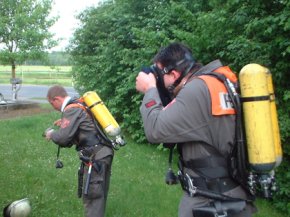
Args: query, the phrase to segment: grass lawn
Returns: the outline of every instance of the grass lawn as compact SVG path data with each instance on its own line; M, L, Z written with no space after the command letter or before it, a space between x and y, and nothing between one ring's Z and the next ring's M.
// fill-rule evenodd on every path
M51 142L47 142L42 136L43 131L51 125L53 121L59 118L59 113L55 112L0 121L1 136L0 145L1 150L0 155L1 166L0 181L1 190L0 199L1 208L11 201L27 197L31 200L32 210L31 217L78 217L83 216L83 209L81 200L77 198L77 170L79 165L79 161L74 148L61 150L60 157L64 164L63 169L56 169L55 166L57 147ZM167 166L168 152L159 150L155 146L151 146L146 144L137 144L127 139L127 145L116 152L113 164L110 190L107 207L107 217L177 217L178 204L182 193L179 185L169 186L165 184L164 177L167 170ZM269 201L261 200L257 200L257 205L260 211L255 217L286 217L274 208Z

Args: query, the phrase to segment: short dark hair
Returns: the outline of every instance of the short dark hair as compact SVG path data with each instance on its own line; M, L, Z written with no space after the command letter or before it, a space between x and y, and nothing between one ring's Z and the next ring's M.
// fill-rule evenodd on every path
M163 67L172 68L182 72L188 68L191 63L195 61L192 55L192 52L190 48L183 44L178 42L173 42L175 43L172 43L166 47L161 48L154 58L153 61L155 63L160 63Z
M68 96L67 92L64 87L63 87L59 85L55 85L55 86L50 87L47 93L47 99L52 99L57 96L64 97Z

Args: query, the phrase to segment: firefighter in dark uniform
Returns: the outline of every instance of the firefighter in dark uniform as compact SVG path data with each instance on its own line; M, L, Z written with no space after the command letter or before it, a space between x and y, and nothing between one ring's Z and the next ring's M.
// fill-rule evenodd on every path
M47 139L62 147L70 148L74 145L80 156L81 161L81 166L83 170L79 175L83 176L83 181L81 181L79 192L79 197L83 196L83 201L86 217L101 217L105 216L105 209L109 186L111 171L111 166L113 158L113 152L112 148L105 144L105 143L98 134L94 125L92 117L88 113L81 104L71 99L68 95L65 89L61 86L56 85L49 89L47 95L47 99L54 109L62 112L62 116L60 120L57 121L53 124L59 126L58 130L51 129L46 131L45 135ZM89 177L88 185L86 185L88 178Z
M186 179L188 183L192 184L203 192L213 192L217 195L225 195L235 198L247 199L247 193L237 182L233 181L228 173L227 159L233 146L235 135L235 113L229 101L228 103L226 90L218 80L209 76L197 76L223 68L221 62L217 60L203 66L195 61L189 48L180 43L172 43L168 47L162 48L153 60L155 69L159 72L159 78L162 77L164 86L171 95L173 100L165 107L162 104L156 84L156 76L152 73L145 73L141 71L136 79L136 90L144 94L144 98L140 110L142 117L146 137L149 142L154 143L176 143L180 156L179 168L180 170L180 177ZM180 202L178 217L190 217L194 216L193 209L201 207L209 207L215 202L219 202L215 197L211 198L205 195L196 194L188 190L189 188L185 183L181 181L184 194ZM255 208L250 202L244 202L243 205L239 204L233 213L227 212L227 215L222 215L219 211L211 215L203 215L206 216L213 216L216 214L223 216L246 217L251 216ZM222 206L222 214L226 214L225 210Z

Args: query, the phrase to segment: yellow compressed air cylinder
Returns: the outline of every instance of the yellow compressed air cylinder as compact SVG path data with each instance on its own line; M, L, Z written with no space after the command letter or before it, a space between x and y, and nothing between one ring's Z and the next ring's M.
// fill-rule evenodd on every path
M272 78L272 75L269 70L267 74L267 79L268 89L270 97L270 106L272 122L272 126L274 139L275 150L276 158L276 165L274 166L278 167L281 164L282 160L282 150L281 143L280 132L279 128L277 111L276 106L274 90Z
M276 156L275 151L270 104L270 98L268 89L267 72L268 70L263 66L256 64L248 64L242 68L239 75L243 108L243 113L245 125L245 129L249 161L252 169L257 172L260 173L268 172L274 168L276 163Z
M100 124L106 133L110 136L118 136L121 132L121 130L118 124L105 105L101 99L96 92L92 91L88 91L90 92L86 92L83 96L83 99L85 103L90 109L94 115L97 120Z

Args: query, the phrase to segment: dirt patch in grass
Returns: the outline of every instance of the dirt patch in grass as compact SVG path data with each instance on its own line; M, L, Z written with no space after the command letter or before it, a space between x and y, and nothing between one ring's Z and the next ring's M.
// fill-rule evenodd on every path
M43 108L36 104L37 105L22 107L16 108L6 107L2 107L0 110L0 120L7 119L17 118L19 117L36 115L37 114L47 113L53 111L53 109L45 108Z

